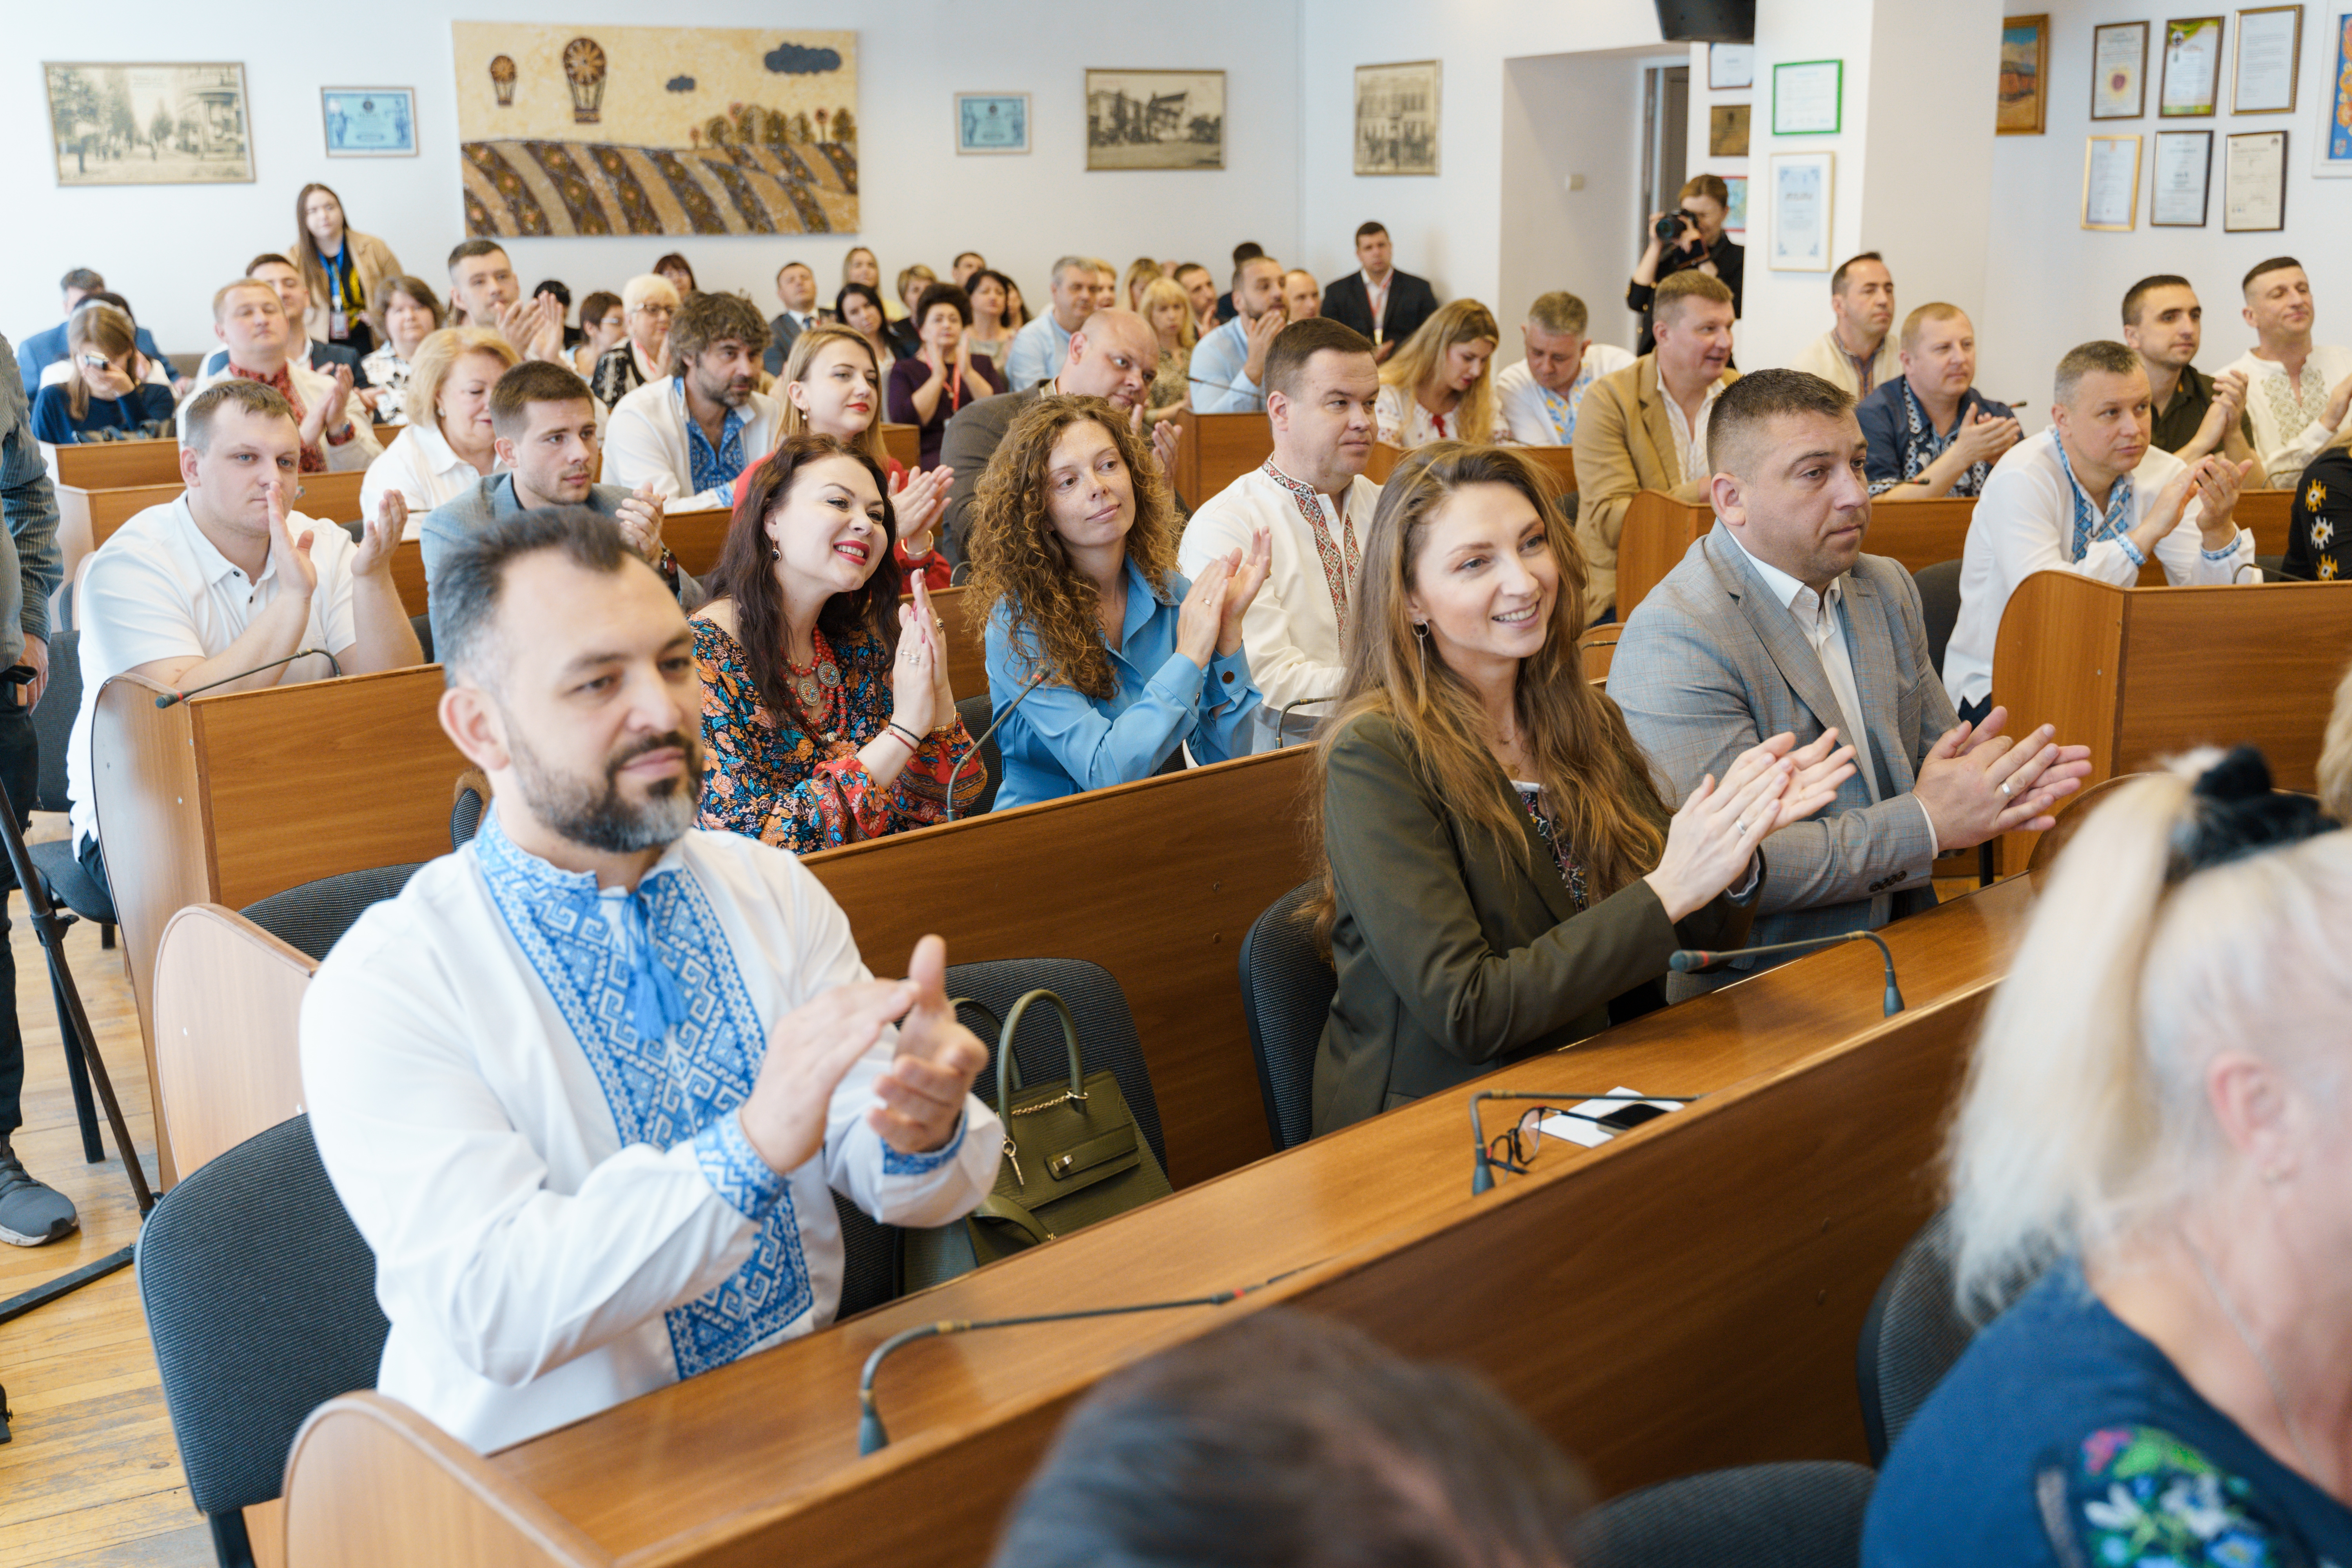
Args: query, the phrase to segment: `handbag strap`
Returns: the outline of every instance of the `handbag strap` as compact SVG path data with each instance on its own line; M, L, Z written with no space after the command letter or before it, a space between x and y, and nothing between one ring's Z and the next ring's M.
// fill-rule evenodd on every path
M1013 1044L1019 1024L1030 1006L1041 998L1052 1004L1061 1022L1068 1060L1069 1080L1061 1101L1052 1103L1081 1103L1086 1100L1080 1049L1075 1019L1066 1002L1051 989L1036 988L1017 998L1000 1030L997 1067L999 1115L1008 1120L1025 1111L1011 1107L1008 1074L1013 1055ZM1024 1108L1033 1111L1044 1107Z

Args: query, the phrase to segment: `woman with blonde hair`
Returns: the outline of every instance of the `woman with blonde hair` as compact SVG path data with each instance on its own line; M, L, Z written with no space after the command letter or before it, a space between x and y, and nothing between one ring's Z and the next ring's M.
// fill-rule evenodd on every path
M362 516L376 517L383 494L396 489L404 497L409 519L405 537L415 538L429 510L470 490L499 468L490 409L490 392L501 375L520 359L505 335L486 328L446 328L426 337L411 366L405 400L409 421L399 436L369 464L361 489Z
M1496 434L1496 405L1489 364L1501 339L1493 313L1476 300L1465 299L1449 302L1423 324L1381 369L1381 387L1376 405L1381 441L1408 450L1434 440L1458 440L1476 445L1491 441Z
M371 314L379 285L404 276L404 270L388 244L375 237L348 228L340 197L327 185L314 182L302 186L297 200L298 241L288 252L302 277L310 302L302 326L310 339L346 346L363 360L375 348Z
M2352 1061L2345 1034L2352 996L2352 839L2308 797L2274 792L2259 752L2203 752L2121 786L2083 823L2056 861L1978 1038L1948 1149L1954 1281L1960 1304L1980 1316L1998 1311L1904 1430L1882 1469L1864 1525L1867 1564L2352 1564Z
M607 411L635 388L667 375L667 341L670 326L682 301L678 289L667 279L654 273L631 278L624 286L621 298L628 339L606 350L597 362L590 383L595 398Z
M998 810L1150 777L1186 745L1197 761L1223 761L1249 752L1251 721L1259 702L1242 641L1243 614L1265 577L1271 549L1265 530L1255 529L1251 551L1215 558L1190 583L1176 569L1176 517L1170 491L1147 442L1103 400L1048 393L1015 419L981 482L971 514L967 619L984 619L987 668L1004 775L996 801Z
M70 374L65 380L39 387L33 402L31 424L37 440L52 445L168 437L172 433L174 405L170 386L146 379L146 363L136 347L137 326L127 313L108 304L87 302L78 307L68 321L67 336Z
M1147 420L1155 424L1189 406L1191 354L1199 338L1186 291L1165 276L1155 276L1147 281L1138 311L1153 329L1159 347L1158 370L1147 398Z
M377 423L395 426L408 422L406 390L413 373L413 362L425 340L446 324L442 304L428 283L405 275L386 279L373 290L371 311L379 344L361 363L370 384L380 393L374 412Z
M1131 263L1124 274L1121 293L1126 308L1139 314L1146 313L1143 303L1144 291L1150 283L1165 276L1158 261L1149 258L1139 258Z
M1640 1010L1678 948L1734 948L1743 943L1762 868L1759 847L1772 830L1821 810L1853 771L1851 746L1829 750L1834 732L1801 750L1785 732L1748 750L1671 811L1617 707L1587 679L1579 648L1584 568L1568 523L1533 465L1509 449L1440 442L1408 456L1383 487L1341 623L1346 672L1341 707L1318 748L1315 830L1324 870L1318 916L1339 980L1314 1072L1314 1130L1320 1134L1609 1027L1612 1003Z

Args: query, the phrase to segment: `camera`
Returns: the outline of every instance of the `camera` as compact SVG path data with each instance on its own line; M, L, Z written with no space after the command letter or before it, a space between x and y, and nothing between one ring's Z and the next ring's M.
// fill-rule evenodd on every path
M1672 244L1681 237L1684 224L1687 224L1695 229L1698 226L1697 217L1686 210L1678 210L1660 216L1654 226L1654 234L1662 243Z

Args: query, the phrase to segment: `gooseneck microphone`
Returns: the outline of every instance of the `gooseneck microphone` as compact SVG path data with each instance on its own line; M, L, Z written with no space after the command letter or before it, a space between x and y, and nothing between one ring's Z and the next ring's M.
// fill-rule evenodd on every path
M1294 710L1306 706L1340 702L1344 693L1321 698L1308 697L1297 699L1276 710L1276 750L1283 749L1287 743L1287 725L1289 717Z
M1852 942L1867 941L1878 946L1884 964L1883 1016L1892 1016L1905 1009L1891 954L1885 942L1874 931L1860 931L1803 940L1727 951L1682 950L1670 954L1669 968L1677 973L1693 973L1711 969L1723 963L1742 957L1811 951Z
M159 710L167 709L194 696L245 679L252 675L289 664L303 658L315 655L328 659L333 677L341 678L340 665L331 653L320 648L303 648L282 658L195 687L168 693L154 700L154 706Z
M1310 1263L1250 1285L1199 1297L990 1320L951 1320L936 1321L903 1331L881 1342L866 1360L860 1379L858 1394L860 1405L859 1455L870 1455L887 1446L889 1439L879 1415L873 1385L882 1363L903 1346L926 1338L958 1335L971 1331L1152 1312L1194 1307L1220 1307L1262 1290L1284 1279L1318 1265Z
M1575 1091L1477 1091L1470 1097L1468 1106L1474 1136L1474 1162L1473 1195L1484 1194L1494 1186L1493 1167L1483 1133L1480 1105L1486 1100L1603 1102L1631 1104L1654 1102L1686 1104L1695 1102L1698 1096L1619 1093L1590 1094ZM1573 1120L1602 1123L1602 1117L1558 1106L1556 1113Z
M1050 671L1041 670L1032 678L1003 711L993 715L991 722L980 736L976 737L969 752L951 773L946 790L945 821L950 823L956 820L955 792L957 781L967 767L981 756L982 745L1033 691L1045 680Z

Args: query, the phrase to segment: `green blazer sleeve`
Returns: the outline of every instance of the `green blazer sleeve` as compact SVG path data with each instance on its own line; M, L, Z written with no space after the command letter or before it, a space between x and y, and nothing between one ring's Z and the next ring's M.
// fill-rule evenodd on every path
M1340 986L1318 1057L1316 1094L1318 1131L1376 1113L1396 1100L1431 1092L1515 1058L1555 1047L1607 1027L1609 1000L1665 972L1667 955L1678 947L1737 945L1748 916L1720 899L1675 927L1647 884L1638 879L1580 913L1530 827L1531 866L1514 844L1497 847L1485 830L1453 818L1420 779L1391 724L1360 719L1333 746L1326 781L1326 839L1339 910L1332 942Z

